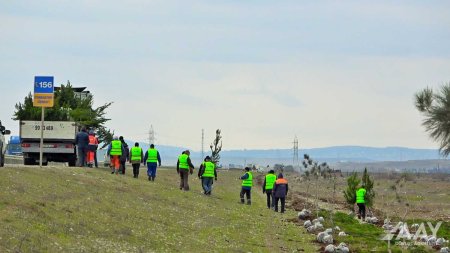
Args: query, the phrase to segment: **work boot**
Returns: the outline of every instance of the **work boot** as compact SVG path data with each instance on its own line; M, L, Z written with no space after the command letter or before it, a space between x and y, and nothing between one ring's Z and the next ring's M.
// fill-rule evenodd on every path
M247 200L247 205L251 205L251 200Z
M151 177L149 175L148 180L151 181Z
M155 181L155 177L152 177L152 181Z
M245 202L243 198L242 198L241 197L241 202L239 203L244 204Z

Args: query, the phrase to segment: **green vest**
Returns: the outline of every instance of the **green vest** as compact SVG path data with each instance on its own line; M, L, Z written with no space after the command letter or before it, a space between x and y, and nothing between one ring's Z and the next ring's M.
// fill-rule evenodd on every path
M248 173L248 178L243 180L242 185L242 186L251 187L252 187L252 173L250 172L246 172L247 175Z
M189 170L189 166L188 161L189 156L187 154L183 154L181 155L180 155L178 159L179 161L179 168L182 169Z
M122 154L122 144L120 140L114 140L111 142L111 146L110 155L117 155L121 156Z
M129 160L133 161L136 161L141 160L142 149L139 147L132 147L131 150L131 159Z
M359 188L356 192L356 203L365 203L365 198L366 190L363 188Z
M265 190L272 190L274 186L275 180L276 182L277 177L276 175L269 173L271 174L267 174L265 177L266 182L265 186Z
M203 164L204 168L204 172L202 176L203 177L209 177L211 178L215 176L214 171L215 167L214 163L210 162L204 162Z
M157 163L158 161L157 157L158 151L155 149L150 148L149 150L148 148L147 155L148 155L147 162L150 163L150 162L153 163Z

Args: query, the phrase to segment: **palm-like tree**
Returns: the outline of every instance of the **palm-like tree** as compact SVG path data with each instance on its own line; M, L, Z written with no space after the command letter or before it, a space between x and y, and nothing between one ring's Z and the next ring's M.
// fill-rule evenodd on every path
M432 91L434 90L428 87L415 94L415 106L424 116L423 124L425 127L431 138L440 143L440 147L439 149L441 154L446 157L450 154L450 82L442 86L438 92Z

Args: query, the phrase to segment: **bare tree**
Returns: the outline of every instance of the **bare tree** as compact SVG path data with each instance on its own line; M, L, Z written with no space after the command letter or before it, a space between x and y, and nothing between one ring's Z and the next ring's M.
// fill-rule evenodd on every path
M215 164L217 165L219 162L220 158L220 154L219 154L222 148L222 142L221 140L222 138L220 129L217 129L216 132L216 136L213 142L210 146L211 152L211 161Z

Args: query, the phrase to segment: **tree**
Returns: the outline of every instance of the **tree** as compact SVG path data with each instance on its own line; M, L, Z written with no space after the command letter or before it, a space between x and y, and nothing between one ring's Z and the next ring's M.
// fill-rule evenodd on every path
M211 161L215 164L217 165L219 162L220 158L220 154L219 154L222 148L221 134L221 130L217 128L216 132L216 136L213 142L210 146L211 152L212 152L211 157Z
M439 151L444 156L448 156L450 153L450 83L447 84L443 85L438 92L433 91L433 89L428 87L415 94L415 106L422 114L424 116L423 125L431 138L440 143Z
M54 94L54 107L45 109L45 120L52 121L67 121L71 120L76 122L81 127L92 128L96 130L100 142L105 146L112 140L113 133L103 125L111 119L105 118L106 110L112 103L108 103L96 108L93 107L93 97L90 93L86 98L82 99L75 96L75 93L69 81L68 81L67 85L61 85L60 89L56 90ZM15 109L13 120L41 120L41 108L33 106L33 98L30 92L25 98L23 103L19 103L15 105L16 111Z
M343 191L345 199L347 203L349 208L352 209L356 201L356 191L359 184L361 182L359 178L358 177L356 172L353 172L351 176L347 179L347 188Z
M366 204L368 207L372 207L374 202L375 196L374 187L373 189L374 183L375 182L371 179L369 174L368 173L367 168L364 169L366 170L364 170L361 182L362 182L362 185L364 185L366 190L365 200Z

